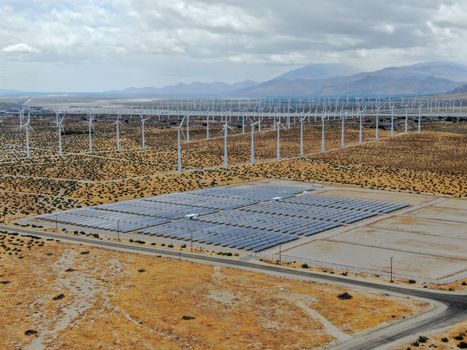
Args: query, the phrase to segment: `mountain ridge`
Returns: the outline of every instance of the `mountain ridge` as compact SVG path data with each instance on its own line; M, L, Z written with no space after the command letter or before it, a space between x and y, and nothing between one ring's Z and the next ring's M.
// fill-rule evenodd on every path
M403 66L387 67L375 71L365 72L360 72L354 67L343 64L314 64L295 69L260 83L251 80L247 80L229 84L221 81L207 82L179 83L162 87L130 87L125 89L91 93L62 93L58 95L73 96L85 96L103 98L148 98L217 97L255 97L278 96L351 96L428 95L448 93L457 89L467 82L467 65L446 61L435 61ZM0 96L50 96L56 94L50 93L35 93L4 89L0 89Z

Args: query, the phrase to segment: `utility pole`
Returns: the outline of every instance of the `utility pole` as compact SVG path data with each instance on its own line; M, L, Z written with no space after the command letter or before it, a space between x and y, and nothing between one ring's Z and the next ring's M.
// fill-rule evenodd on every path
M279 247L279 263L281 267L282 265L282 244L280 244Z
M393 280L393 256L391 256L390 259L390 281L391 283L395 282Z

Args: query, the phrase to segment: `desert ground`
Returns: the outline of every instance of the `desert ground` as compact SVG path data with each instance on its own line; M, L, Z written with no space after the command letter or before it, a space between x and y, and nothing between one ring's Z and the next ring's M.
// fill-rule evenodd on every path
M311 122L305 129L305 150L308 157L287 159L280 162L275 162L275 131L266 128L256 136L256 165L249 164L249 136L237 131L229 148L230 169L222 169L223 138L206 140L201 126L192 130L191 144L183 143L183 162L186 169L183 174L176 173L175 131L168 127L148 127L148 148L144 150L139 149L139 132L136 127L126 127L132 131L122 132L122 152L115 152L115 138L112 127L104 123L95 127L94 137L95 153L87 154L87 134L82 122L78 126L69 125L70 135L64 135L65 153L64 158L56 156L56 137L54 129L37 126L31 138L32 150L32 160L23 158L23 134L13 129L1 134L0 198L3 206L0 210L7 221L20 217L52 211L178 191L183 191L217 185L225 185L269 178L349 184L370 188L419 193L428 193L463 197L467 195L465 176L467 167L467 129L463 123L444 123L426 126L428 131L421 133L399 134L395 137L355 147L320 153L320 130ZM296 125L289 130L281 130L281 157L298 157L299 143L299 132ZM340 145L340 130L337 122L326 129L326 148L331 149ZM348 144L356 144L358 135L355 128L349 128L347 138ZM374 129L366 128L365 141L374 140Z
M417 337L412 341L398 348L397 350L418 349L432 349L434 348L442 350L454 350L467 348L467 322L463 322L445 330L432 333L434 334L425 335L421 335Z
M250 348L293 349L308 349L321 347L336 340L344 340L373 328L405 318L428 309L429 305L420 301L361 290L354 290L312 282L298 281L251 272L162 258L110 251L1 233L0 260L1 273L0 278L0 348L5 349L66 349L107 348L132 349L136 348L193 349L246 349ZM346 299L344 293L348 293L352 298Z

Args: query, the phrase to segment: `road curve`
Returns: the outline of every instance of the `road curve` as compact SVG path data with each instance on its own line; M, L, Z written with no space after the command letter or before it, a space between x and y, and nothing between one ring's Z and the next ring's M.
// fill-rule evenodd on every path
M263 264L251 261L235 260L226 258L158 248L112 241L100 240L92 238L51 233L22 228L0 225L0 230L19 233L25 235L32 235L44 238L51 238L72 243L84 244L114 250L151 254L158 254L170 257L188 259L188 260L251 270L264 273L277 274L293 278L308 280L315 280L327 283L345 284L350 287L365 288L387 293L393 293L406 296L426 299L442 307L432 312L396 323L364 334L342 344L334 344L333 349L338 350L355 350L390 349L393 343L409 336L415 336L461 322L467 319L467 295L437 291L408 288L401 286L377 283L368 281L356 280L346 277L336 276L286 268L280 266Z

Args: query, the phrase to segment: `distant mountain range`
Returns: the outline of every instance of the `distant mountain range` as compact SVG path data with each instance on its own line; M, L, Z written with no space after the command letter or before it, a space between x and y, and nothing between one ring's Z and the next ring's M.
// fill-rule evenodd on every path
M182 83L177 84L160 88L150 87L137 88L133 87L119 91L111 91L102 93L105 95L129 97L154 96L166 96L175 97L192 96L196 97L203 96L217 96L228 95L237 91L252 88L259 84L256 82L248 80L231 84L219 82L205 83L201 83L197 82L188 84Z
M467 65L450 62L427 62L413 65L397 67L390 67L371 72L360 72L354 67L341 64L319 64L311 65L287 72L271 80L260 83L249 80L232 84L222 82L179 84L160 88L150 87L137 88L133 87L124 90L95 93L65 94L67 97L80 96L106 98L158 98L205 97L252 97L281 96L384 96L407 95L436 95L455 91L459 89L467 90ZM0 89L0 96L24 96L51 95L46 93L31 93Z
M240 95L251 96L359 96L415 95L440 94L454 89L461 85L461 82L467 82L467 66L449 62L428 62L409 66L385 68L377 71L360 73L349 75L339 75L340 71L351 72L350 68L338 66L333 77L332 70L326 70L327 78L322 78L321 73L313 77L307 73L313 71L313 66L303 68L262 83L254 87L249 88L236 92ZM300 72L305 72L306 78L296 78Z
M450 94L466 94L467 92L467 84L463 84L465 85L462 85L451 91Z
M358 73L359 71L357 68L350 66L342 64L316 64L312 65L309 65L302 68L296 69L281 75L275 78L274 80L295 80L300 79L305 80L309 79L313 80L322 79L328 79L338 77L344 77L352 75Z

